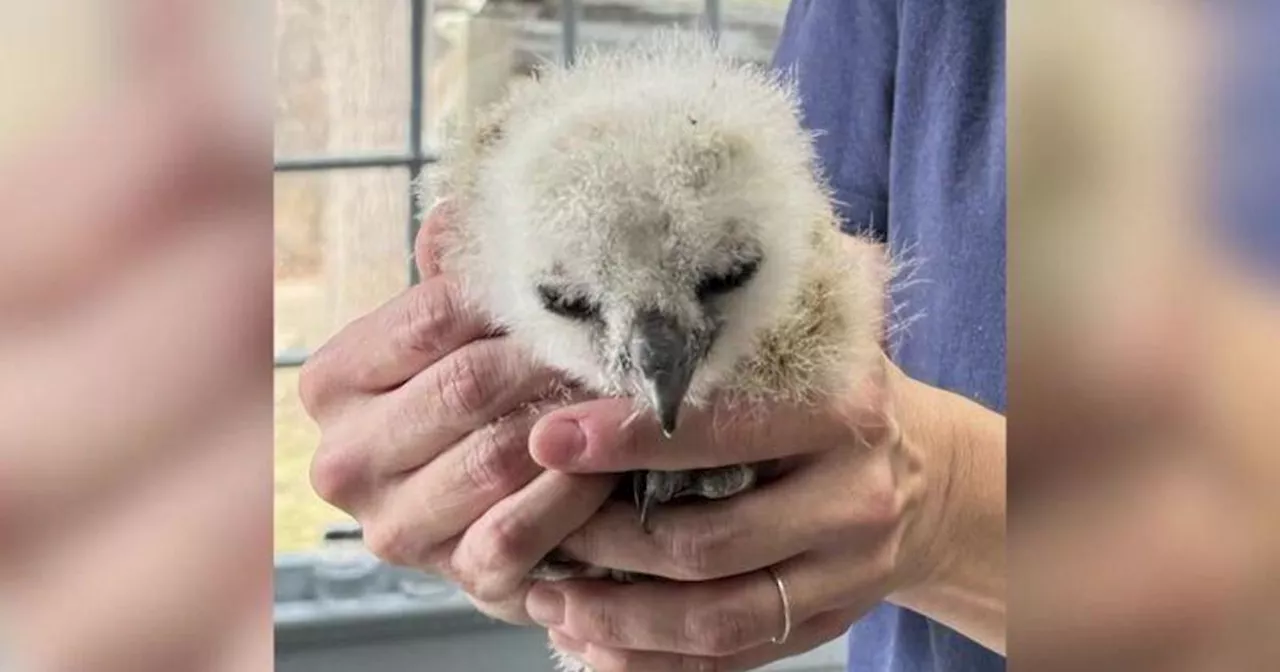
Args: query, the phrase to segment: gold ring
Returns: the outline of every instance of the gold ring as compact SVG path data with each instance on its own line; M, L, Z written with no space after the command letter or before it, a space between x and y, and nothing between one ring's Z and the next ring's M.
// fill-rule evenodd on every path
M782 644L786 642L791 634L792 626L792 619L791 606L787 589L782 579L778 573L773 567L765 569L772 578L777 587L782 604L783 620L783 631L781 635L770 639L775 644Z

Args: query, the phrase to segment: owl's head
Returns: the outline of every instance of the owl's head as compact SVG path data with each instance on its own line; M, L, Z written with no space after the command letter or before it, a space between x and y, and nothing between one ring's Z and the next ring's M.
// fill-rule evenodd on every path
M649 58L627 71L623 60L587 72L595 77L568 74L544 83L539 113L511 119L483 167L467 269L492 315L549 364L606 393L631 395L649 401L667 432L674 430L680 405L704 401L752 351L758 336L793 310L805 268L811 261L814 223L830 221L830 202L814 168L810 137L799 125L789 90L762 73L713 60L692 63Z

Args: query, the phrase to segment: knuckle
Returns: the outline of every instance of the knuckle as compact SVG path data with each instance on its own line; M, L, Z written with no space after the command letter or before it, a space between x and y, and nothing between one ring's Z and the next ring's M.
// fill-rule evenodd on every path
M440 363L441 369L437 377L436 399L446 413L457 416L470 417L482 411L489 403L493 394L497 368L494 353L487 349L472 347L458 352Z
M394 565L414 567L418 565L422 553L413 534L404 525L389 521L378 521L364 527L364 540L369 551L385 562Z
M480 491L506 493L514 491L523 485L530 475L534 464L527 450L528 429L512 417L492 424L477 434L475 444L464 447L462 467L467 484Z
M670 534L667 550L676 578L684 580L701 580L707 572L708 558L705 547L705 543L700 535L684 531L678 531Z
M714 574L719 564L720 552L727 541L727 526L710 515L693 520L687 521L687 525L667 529L658 542L663 545L676 578L684 580L701 580L715 578Z
M529 620L521 615L521 605L515 603L511 600L498 600L494 601L482 599L470 593L464 591L463 594L479 612L492 619L502 621L514 625L530 625Z
M862 503L863 523L878 528L895 527L902 517L905 507L904 498L896 486L891 474L885 473L879 473L874 477Z
M589 610L585 618L578 621L576 630L579 638L600 645L615 647L626 647L628 643L627 630L618 614L613 610L605 606L597 606Z
M480 577L473 567L458 564L448 578L455 583L460 590L471 602L492 604L501 603L501 599L496 599L484 594L480 586Z
M588 563L593 560L601 557L604 543L602 539L602 527L607 530L610 526L606 524L602 526L598 519L593 519L582 525L562 541L560 547L568 552L571 556Z
M299 371L298 390L299 398L303 408L310 417L316 418L331 395L331 389L333 385L332 377L329 373L328 361L332 356L327 346L322 346L304 362Z
M477 541L480 547L476 556L489 574L507 575L520 572L521 568L531 567L539 555L534 547L534 530L523 518L512 516L499 516L478 532Z
M806 621L803 625L804 629L818 641L825 642L842 634L848 630L848 613L842 609L818 614Z
M752 615L746 610L717 607L709 607L690 611L685 624L686 630L685 634L691 649L701 654L714 656L731 654L746 648L753 644L752 636L755 630Z
M502 577L496 576L491 573L467 571L460 578L460 582L464 591L475 600L491 603L502 603L510 596L514 588L509 581Z
M411 290L406 310L402 314L402 322L394 332L399 346L406 351L436 354L450 331L464 319L465 310L459 293L454 285L442 278L430 278Z
M466 543L471 547L464 551L465 562L458 563L458 581L465 592L481 601L499 603L509 600L520 588L527 573L533 562L521 562L529 554L522 554L520 548L528 546L527 542L516 540L500 526L492 526L472 532Z
M367 462L366 454L357 447L336 445L323 441L312 459L309 475L312 487L320 498L329 503L348 511L354 504L358 492L362 489L366 480Z

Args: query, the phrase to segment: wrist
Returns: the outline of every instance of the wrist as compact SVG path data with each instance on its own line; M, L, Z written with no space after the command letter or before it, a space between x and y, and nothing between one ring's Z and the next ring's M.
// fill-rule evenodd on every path
M897 371L893 394L895 418L899 424L905 453L918 453L925 475L924 491L916 514L904 530L902 571L889 601L942 622L990 648L1003 652L1005 603L1005 418L960 396L911 379Z

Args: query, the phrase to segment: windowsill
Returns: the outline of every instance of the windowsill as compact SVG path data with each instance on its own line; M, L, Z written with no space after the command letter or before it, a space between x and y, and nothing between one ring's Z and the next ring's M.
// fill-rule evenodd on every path
M315 572L320 556L314 553L277 554L275 566L275 624L277 669L308 672L362 669L368 672L399 672L428 669L466 669L472 672L493 672L519 669L534 672L549 672L552 667L541 629L520 627L493 620L477 611L460 591L447 582L424 574L379 563L369 577L366 588L358 598L333 601L318 598ZM790 659L780 660L761 669L775 672L840 672L844 670L844 644L841 638ZM399 587L406 577L425 590L406 593ZM431 660L434 666L423 667L423 660Z
M318 597L315 570L320 555L307 553L277 555L275 567L275 597L274 618L277 645L293 648L320 645L330 647L344 643L361 644L392 639L422 638L475 630L514 629L518 627L491 619L477 611L462 593L445 581L417 572L380 564L371 579L369 590L358 597L339 600L323 600ZM420 595L407 593L399 588L398 581L409 577L426 589Z

